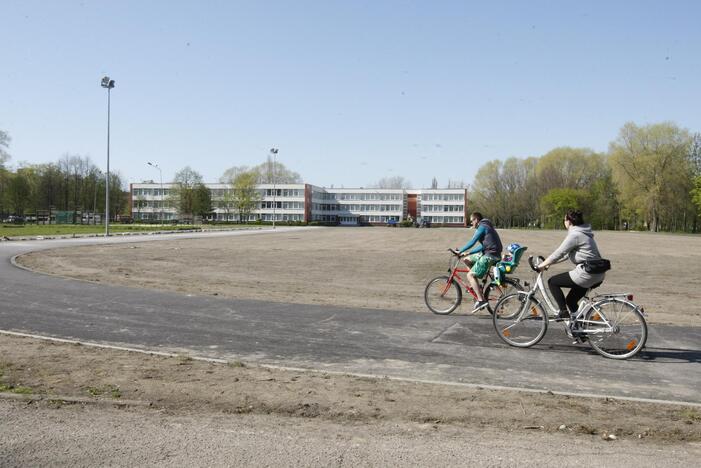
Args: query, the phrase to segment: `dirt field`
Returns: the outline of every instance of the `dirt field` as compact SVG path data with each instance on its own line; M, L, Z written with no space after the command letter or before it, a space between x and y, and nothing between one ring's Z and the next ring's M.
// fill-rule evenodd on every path
M423 291L428 279L446 272L449 255L446 248L464 245L474 231L466 229L332 228L325 229L212 239L182 240L60 249L25 255L19 259L20 263L35 270L91 281L206 295L288 302L400 310L430 314L423 302ZM596 237L603 255L611 259L613 266L600 292L633 292L638 303L644 306L650 323L665 323L681 325L701 325L701 237L693 236L627 232L600 232ZM514 241L529 247L527 254L547 255L564 239L565 231L502 230L501 235L505 246ZM532 275L525 258L514 275L530 282ZM550 269L551 274L566 270L571 264L567 262ZM456 313L467 313L471 304L465 303Z
M556 432L600 442L605 435L664 446L701 441L701 412L694 408L462 388L307 372L292 372L249 366L245 363L213 364L182 357L169 358L0 335L0 387L20 393L145 402L145 412L154 407L176 412L269 414L358 424L357 431L381 421L476 429L488 427L523 441L530 431ZM408 313L430 313L423 303L423 289L428 279L444 272L448 264L446 248L462 245L474 231L465 229L335 228L200 240L183 240L60 249L21 256L20 262L32 269L86 280L207 295L317 304L394 309ZM701 237L607 232L598 234L600 249L615 265L601 291L635 291L637 301L646 306L650 322L701 325L701 277L696 266L701 258ZM563 238L564 232L501 231L504 243L517 242L529 246L529 253L549 253ZM524 261L516 275L531 281L531 273ZM466 303L457 313L469 311Z

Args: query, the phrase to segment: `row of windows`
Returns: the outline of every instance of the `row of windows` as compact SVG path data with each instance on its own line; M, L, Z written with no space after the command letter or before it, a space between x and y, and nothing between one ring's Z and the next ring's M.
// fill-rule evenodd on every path
M316 192L314 197L326 200L372 201L386 201L403 200L405 196L401 193L334 193ZM274 196L281 197L288 197L297 198L304 197L304 189L265 189L258 192L263 196L270 197ZM437 193L424 193L420 196L423 201L464 201L464 194L460 193L455 194ZM133 196L156 197L168 197L172 189L150 188L135 188L133 191ZM210 189L213 198L222 198L226 193L232 190L224 187L224 189Z
M422 205L421 208L422 213L425 212L464 212L464 205Z
M270 201L263 201L256 204L255 209L272 209L274 204L277 209L296 210L304 210L304 202ZM168 201L152 200L133 200L133 210L137 212L146 209L168 209L173 207ZM226 203L219 201L212 201L212 208L225 210L227 208ZM229 203L228 209L235 209L233 203Z
M389 216L373 215L361 217L349 217L330 215L317 215L319 214L313 216L313 220L327 222L339 222L342 224L358 224L367 222L368 223L386 223L390 220L400 221L398 216Z
M300 210L304 209L304 202L289 202L275 201L277 202L269 201L264 201L259 204L259 209L272 209L275 205L275 208L279 209Z
M304 190L298 189L267 189L265 190L258 190L259 196L273 197L273 196L285 198L304 198ZM135 188L133 191L133 197L168 197L171 193L172 189L148 188ZM222 198L228 193L232 192L232 189L210 189L210 192L213 199Z
M142 196L155 197L160 197L162 196L167 197L170 193L170 189L165 189L161 190L160 188L156 189L147 189L133 189L133 196L136 197Z
M374 212L379 211L385 212L390 211L403 211L403 205L394 205L380 204L374 205L362 204L346 204L342 205L332 204L320 204L314 203L311 208L315 211L352 211L361 212L370 211Z
M423 201L464 201L464 194L460 193L460 194L423 193L421 197Z
M433 223L440 224L464 224L464 216L422 216L422 219L425 219Z
M274 215L271 213L265 213L260 216L263 221L273 221L274 218L277 221L304 221L304 218L302 214L287 214L277 213Z
M272 197L272 196L281 197L304 197L304 190L298 189L265 189L265 196Z
M325 200L334 200L365 201L388 201L403 200L403 193L331 193L315 192L315 198L319 198Z

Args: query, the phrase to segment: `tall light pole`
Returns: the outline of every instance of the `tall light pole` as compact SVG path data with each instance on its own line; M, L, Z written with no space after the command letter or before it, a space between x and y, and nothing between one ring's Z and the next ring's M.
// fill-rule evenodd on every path
M162 177L162 172L160 167L156 164L151 162L147 162L148 165L153 167L157 169L159 171L160 183L161 198L160 211L160 219L162 225L163 223L163 219L164 215L163 206L164 195Z
M110 90L115 87L115 81L106 76L104 76L101 81L101 86L107 89L108 95L107 118L107 160L106 183L105 217L105 237L109 236L109 175L110 171L109 167L110 153Z
M273 229L275 229L276 215L276 179L275 175L276 157L278 153L278 148L270 148L270 152L273 156L273 165L272 169L273 185Z

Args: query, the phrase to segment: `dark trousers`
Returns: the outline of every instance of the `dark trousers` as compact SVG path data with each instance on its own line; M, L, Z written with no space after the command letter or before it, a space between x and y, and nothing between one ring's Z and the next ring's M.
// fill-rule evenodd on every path
M573 282L569 275L569 271L552 276L548 280L549 289L553 298L556 302L560 311L565 311L569 309L570 313L574 314L577 310L579 300L584 297L588 289L580 286L579 286ZM566 299L562 290L562 288L571 288Z

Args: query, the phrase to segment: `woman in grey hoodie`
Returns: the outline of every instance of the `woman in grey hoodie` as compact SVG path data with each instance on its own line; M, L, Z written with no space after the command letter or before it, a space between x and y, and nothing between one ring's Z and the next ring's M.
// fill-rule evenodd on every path
M568 230L568 234L560 246L543 262L538 265L538 269L544 269L552 264L560 262L568 258L576 265L573 270L552 276L548 280L549 289L560 310L555 319L563 320L569 318L570 314L576 312L579 300L586 294L587 289L599 286L605 278L605 273L594 274L588 273L584 270L583 261L588 260L593 260L601 258L591 227L584 223L582 212L575 210L568 210L564 219L565 226ZM570 288L566 300L561 288Z

